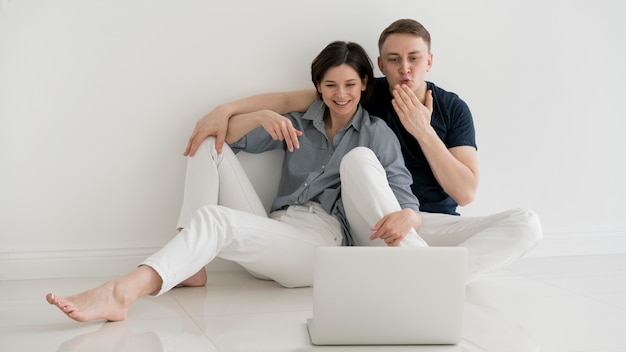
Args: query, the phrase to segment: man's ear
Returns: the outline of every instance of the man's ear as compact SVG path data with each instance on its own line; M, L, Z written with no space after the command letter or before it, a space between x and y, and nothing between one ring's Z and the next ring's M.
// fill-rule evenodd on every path
M427 72L429 72L432 66L433 62L433 53L431 52L429 52L428 57L428 67L426 71Z
M383 63L381 56L378 56L377 62L379 70L380 70L383 75L386 75L384 70Z

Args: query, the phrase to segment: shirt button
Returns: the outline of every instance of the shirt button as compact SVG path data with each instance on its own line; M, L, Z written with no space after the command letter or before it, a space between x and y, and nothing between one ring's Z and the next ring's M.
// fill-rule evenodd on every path
M305 182L304 187L308 187L308 185L310 184L306 183Z

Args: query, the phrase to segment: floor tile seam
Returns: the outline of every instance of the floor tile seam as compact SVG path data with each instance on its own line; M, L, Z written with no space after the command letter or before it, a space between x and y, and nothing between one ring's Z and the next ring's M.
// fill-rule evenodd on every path
M522 273L517 273L520 277L521 278L531 281L539 283L543 285L546 285L552 288L563 291L567 291L569 294L564 295L566 296L573 295L577 293L572 292L568 289L565 289L561 287L557 286L556 287L553 283L547 282L541 277L539 277ZM552 294L548 295L544 295L547 297L559 296L563 296L563 294ZM514 280L516 279L511 279Z
M202 335L208 339L212 344L213 342L207 334L205 330L200 324L193 316L189 314L185 311L188 315L189 318L194 325L195 326L201 331Z
M85 327L92 324L102 324L115 323L118 321L110 321L98 320L86 322L77 322L68 317L66 322L60 323L62 322L38 323L36 324L28 323L12 325L0 325L0 332L1 334L3 329L16 328L38 328L38 327L42 328L54 326L61 326L66 325L65 328L70 329L80 327ZM161 320L180 319L188 319L195 323L193 316L188 314L185 311L185 316L177 315L164 316L146 317L134 317L130 315L123 320L125 322L144 322Z
M191 316L187 310L179 300L177 297L177 295L173 293L170 294L170 295L174 301L182 311L183 312L184 312L187 317L191 318Z
M222 313L210 314L194 315L190 315L191 319L202 318L212 317L210 318L223 317L243 316L258 315L281 314L288 313L308 312L312 313L312 309L298 309L294 310L282 310L260 311L239 312L231 313Z
M593 294L608 294L615 293L626 292L626 290L613 290L592 292L588 292L574 291L570 288L563 286L565 285L560 285L551 280L562 278L566 278L570 279L578 277L585 279L588 279L594 277L598 277L598 275L590 275L589 277L576 275L565 277L561 275L554 275L556 276L536 278L536 280L542 284L549 286L556 289L570 292L574 294L584 295ZM611 274L606 276L612 276ZM626 275L623 276L626 278Z
M201 332L201 336L202 336L208 340L213 346L217 346L217 345L213 339L211 338L206 330L199 326L199 325L194 319L194 322Z
M599 304L605 305L618 310L623 310L625 315L626 315L626 306L618 304L608 300L598 298L597 296L595 297L593 296L597 293L587 293L583 295ZM620 292L610 292L610 294L615 293L622 293ZM599 295L603 295L607 293L599 293Z
M515 273L517 272L515 268L517 266L522 266L526 264L534 262L535 263L550 261L563 261L575 259L586 260L594 260L592 259L601 260L614 259L623 262L619 259L623 258L626 259L626 253L606 253L604 254L587 254L565 255L557 255L537 257L524 257L519 259L503 269ZM619 271L626 271L626 266L625 268Z
M477 345L476 343L465 337L462 338L462 343L460 344L466 344L471 345L469 346L478 350L473 350L470 352L490 352Z
M513 305L518 305L522 303L527 303L534 300L541 299L548 299L567 298L576 297L588 299L590 298L581 294L575 293L566 293L568 294L554 295L540 295L508 297L493 297L489 299L489 302L478 304L489 308L498 309L500 304Z
M572 273L550 274L546 274L541 276L561 276L574 277L578 276L587 278L590 277L597 277L620 276L626 276L626 270L615 270L611 271L606 271L588 272Z
M626 270L614 270L610 271L606 271L584 272L573 272L551 273L535 273L533 274L525 272L517 272L518 275L523 276L527 278L535 278L539 279L544 278L555 278L564 277L568 278L579 277L586 278L597 277L620 276L626 277Z
M29 323L13 325L0 325L0 336L3 329L22 328L49 328L53 326L66 325L67 323L52 322L48 323L44 323L30 324ZM75 322L75 325L65 327L68 329L71 329L82 326L86 323ZM66 318L70 320L70 323L74 322L71 318ZM96 322L98 323L102 323L104 322Z
M582 295L604 295L617 294L621 294L626 297L626 289L614 290L603 290L595 289L592 291L586 290L574 292L575 293ZM559 289L572 291L571 289L563 287L558 287Z
M490 304L486 305L486 307L496 310L508 316L512 320L516 321L518 317L508 311L511 306L518 306L523 303L519 299L493 299ZM593 303L591 304L599 305L608 310L609 310L620 317L626 316L626 308L624 307L616 306L610 303L604 302L579 294L577 295L571 295L566 297L576 297L581 299L588 300L583 304ZM528 305L532 305L535 298L558 298L556 297L529 297L524 301ZM598 312L595 308L593 311L597 313Z

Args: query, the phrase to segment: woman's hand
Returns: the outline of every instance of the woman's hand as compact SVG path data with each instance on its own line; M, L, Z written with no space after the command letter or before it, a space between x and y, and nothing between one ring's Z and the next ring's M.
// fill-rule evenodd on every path
M421 215L412 209L407 208L405 209L391 213L385 216L372 227L373 234L370 236L370 240L380 238L389 246L398 246L399 244L412 229L418 230L421 228L422 220Z
M291 153L295 149L300 148L299 144L298 137L302 135L302 132L294 128L291 120L275 112L268 110L264 110L262 113L261 124L274 140L283 140L286 142L287 148Z

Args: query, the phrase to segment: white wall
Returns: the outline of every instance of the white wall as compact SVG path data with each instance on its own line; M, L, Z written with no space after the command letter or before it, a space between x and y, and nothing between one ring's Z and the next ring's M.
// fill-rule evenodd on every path
M412 17L422 22L433 35L434 66L428 79L462 96L472 108L477 128L482 178L477 201L462 211L464 215L481 214L515 206L531 207L541 215L546 233L626 232L623 200L626 175L624 111L626 46L625 3L621 1L496 1L364 1L360 0L272 1L234 0L227 1L189 0L182 1L0 0L0 278L57 276L96 255L113 268L118 263L127 270L126 258L140 257L166 242L173 235L182 193L185 161L182 152L195 121L217 104L255 93L310 87L309 66L313 57L332 39L361 42L375 61L377 36L383 28L397 18ZM46 271L51 263L68 266L54 273Z

